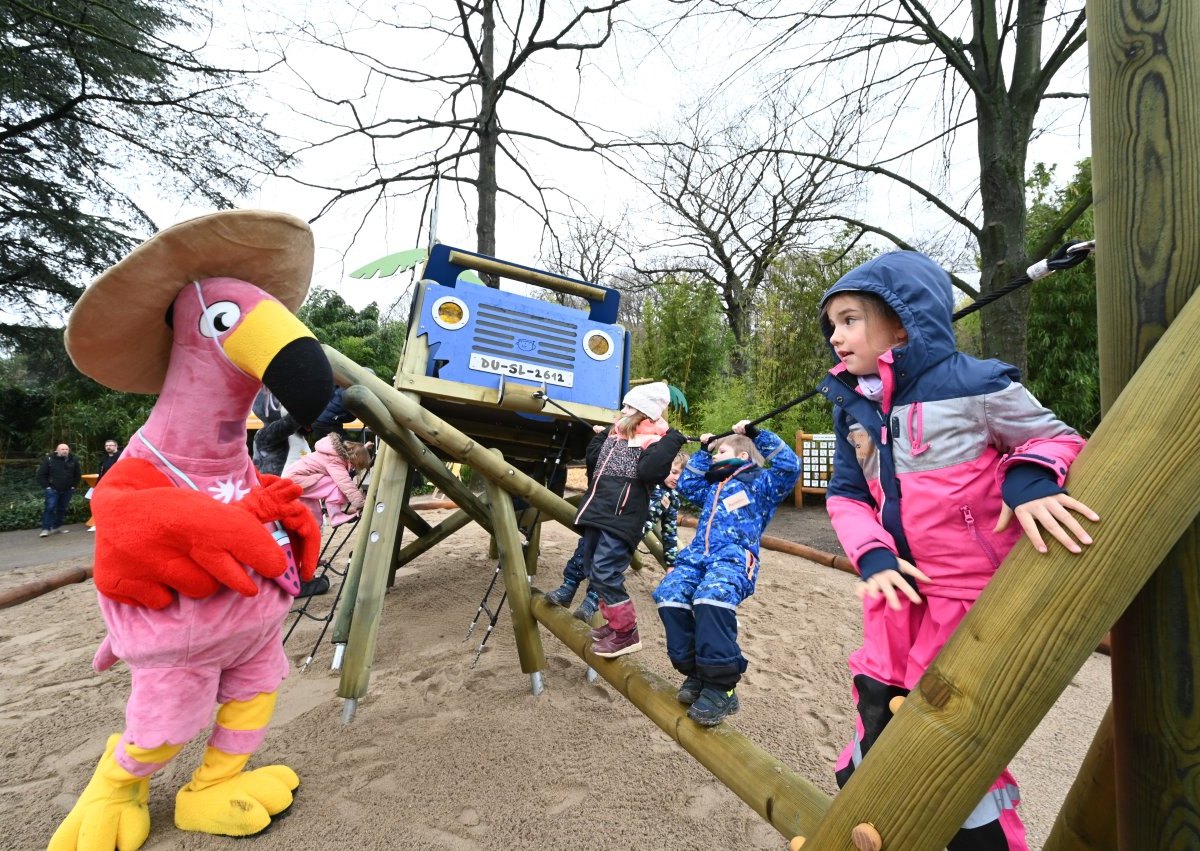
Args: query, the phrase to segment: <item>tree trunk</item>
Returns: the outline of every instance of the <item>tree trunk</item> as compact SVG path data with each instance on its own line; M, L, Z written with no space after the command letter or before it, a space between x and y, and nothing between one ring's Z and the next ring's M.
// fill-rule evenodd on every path
M477 181L478 208L477 219L477 252L492 256L496 256L496 213L497 181L496 168L499 133L497 110L499 94L494 76L494 32L495 28L494 7L492 0L486 0L482 5L483 25L480 51L482 63L480 75L481 107L477 124L479 144L479 169ZM489 286L498 286L498 280L492 275L482 275Z
M731 375L736 376L743 376L748 374L749 364L749 357L750 317L747 308L739 302L734 300L728 300L725 309L727 320L734 339L734 345L730 356L731 360Z
M1025 271L1026 243L1025 164L1031 125L1004 98L992 104L978 98L978 147L981 170L980 191L984 220L980 241L981 273L981 294L987 294L1006 285ZM1005 296L984 309L981 314L983 354L1013 364L1024 372L1026 364L1026 342L1030 291L1026 288Z

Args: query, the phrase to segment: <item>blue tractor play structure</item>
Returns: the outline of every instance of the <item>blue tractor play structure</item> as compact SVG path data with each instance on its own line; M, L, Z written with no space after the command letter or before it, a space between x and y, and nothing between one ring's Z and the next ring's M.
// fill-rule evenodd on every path
M425 408L467 434L480 438L537 480L546 482L551 470L541 465L561 458L560 463L580 460L592 433L589 424L610 424L629 385L630 345L628 332L616 322L620 296L617 290L438 243L431 250L413 298L404 356L395 387L419 394ZM582 299L585 309L518 292L485 286L473 272Z

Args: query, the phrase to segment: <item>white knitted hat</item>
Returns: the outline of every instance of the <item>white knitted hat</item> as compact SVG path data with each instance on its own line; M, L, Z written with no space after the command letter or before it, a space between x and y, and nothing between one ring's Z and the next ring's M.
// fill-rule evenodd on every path
M664 382L655 382L632 388L625 396L623 400L623 405L633 408L652 420L660 419L670 404L670 392L668 384Z

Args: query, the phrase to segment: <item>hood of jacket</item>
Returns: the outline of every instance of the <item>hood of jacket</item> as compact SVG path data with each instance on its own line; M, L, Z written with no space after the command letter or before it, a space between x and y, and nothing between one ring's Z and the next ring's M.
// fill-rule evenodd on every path
M949 274L928 256L915 251L897 251L881 255L851 270L826 291L820 303L820 322L827 344L833 330L824 312L829 299L840 293L865 292L879 296L897 313L908 335L908 343L893 349L893 360L898 384L904 384L905 375L916 376L953 354L957 348L952 322L954 296ZM835 361L838 357L830 345Z
M317 440L313 447L315 452L335 457L343 461L348 461L348 453L344 447L343 442L340 437L335 431Z

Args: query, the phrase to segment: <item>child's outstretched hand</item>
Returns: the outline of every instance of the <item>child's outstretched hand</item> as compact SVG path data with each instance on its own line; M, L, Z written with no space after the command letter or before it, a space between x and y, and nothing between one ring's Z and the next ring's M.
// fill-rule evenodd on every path
M747 428L750 424L750 419L743 419L734 424L730 429L736 434L743 435L747 435Z
M869 597L876 600L881 594L885 598L889 607L897 611L902 607L897 591L904 594L914 605L923 602L916 590L903 578L902 573L911 576L919 581L930 582L930 578L912 564L903 559L897 558L898 569L884 570L857 584L855 592L860 600Z
M1003 532L1015 516L1027 536L1038 552L1045 554L1048 550L1039 526L1060 542L1071 552L1079 554L1082 550L1080 544L1091 545L1092 539L1074 515L1073 511L1096 523L1100 518L1092 509L1064 493L1060 493L1023 503L1014 510L1004 504L994 532Z

